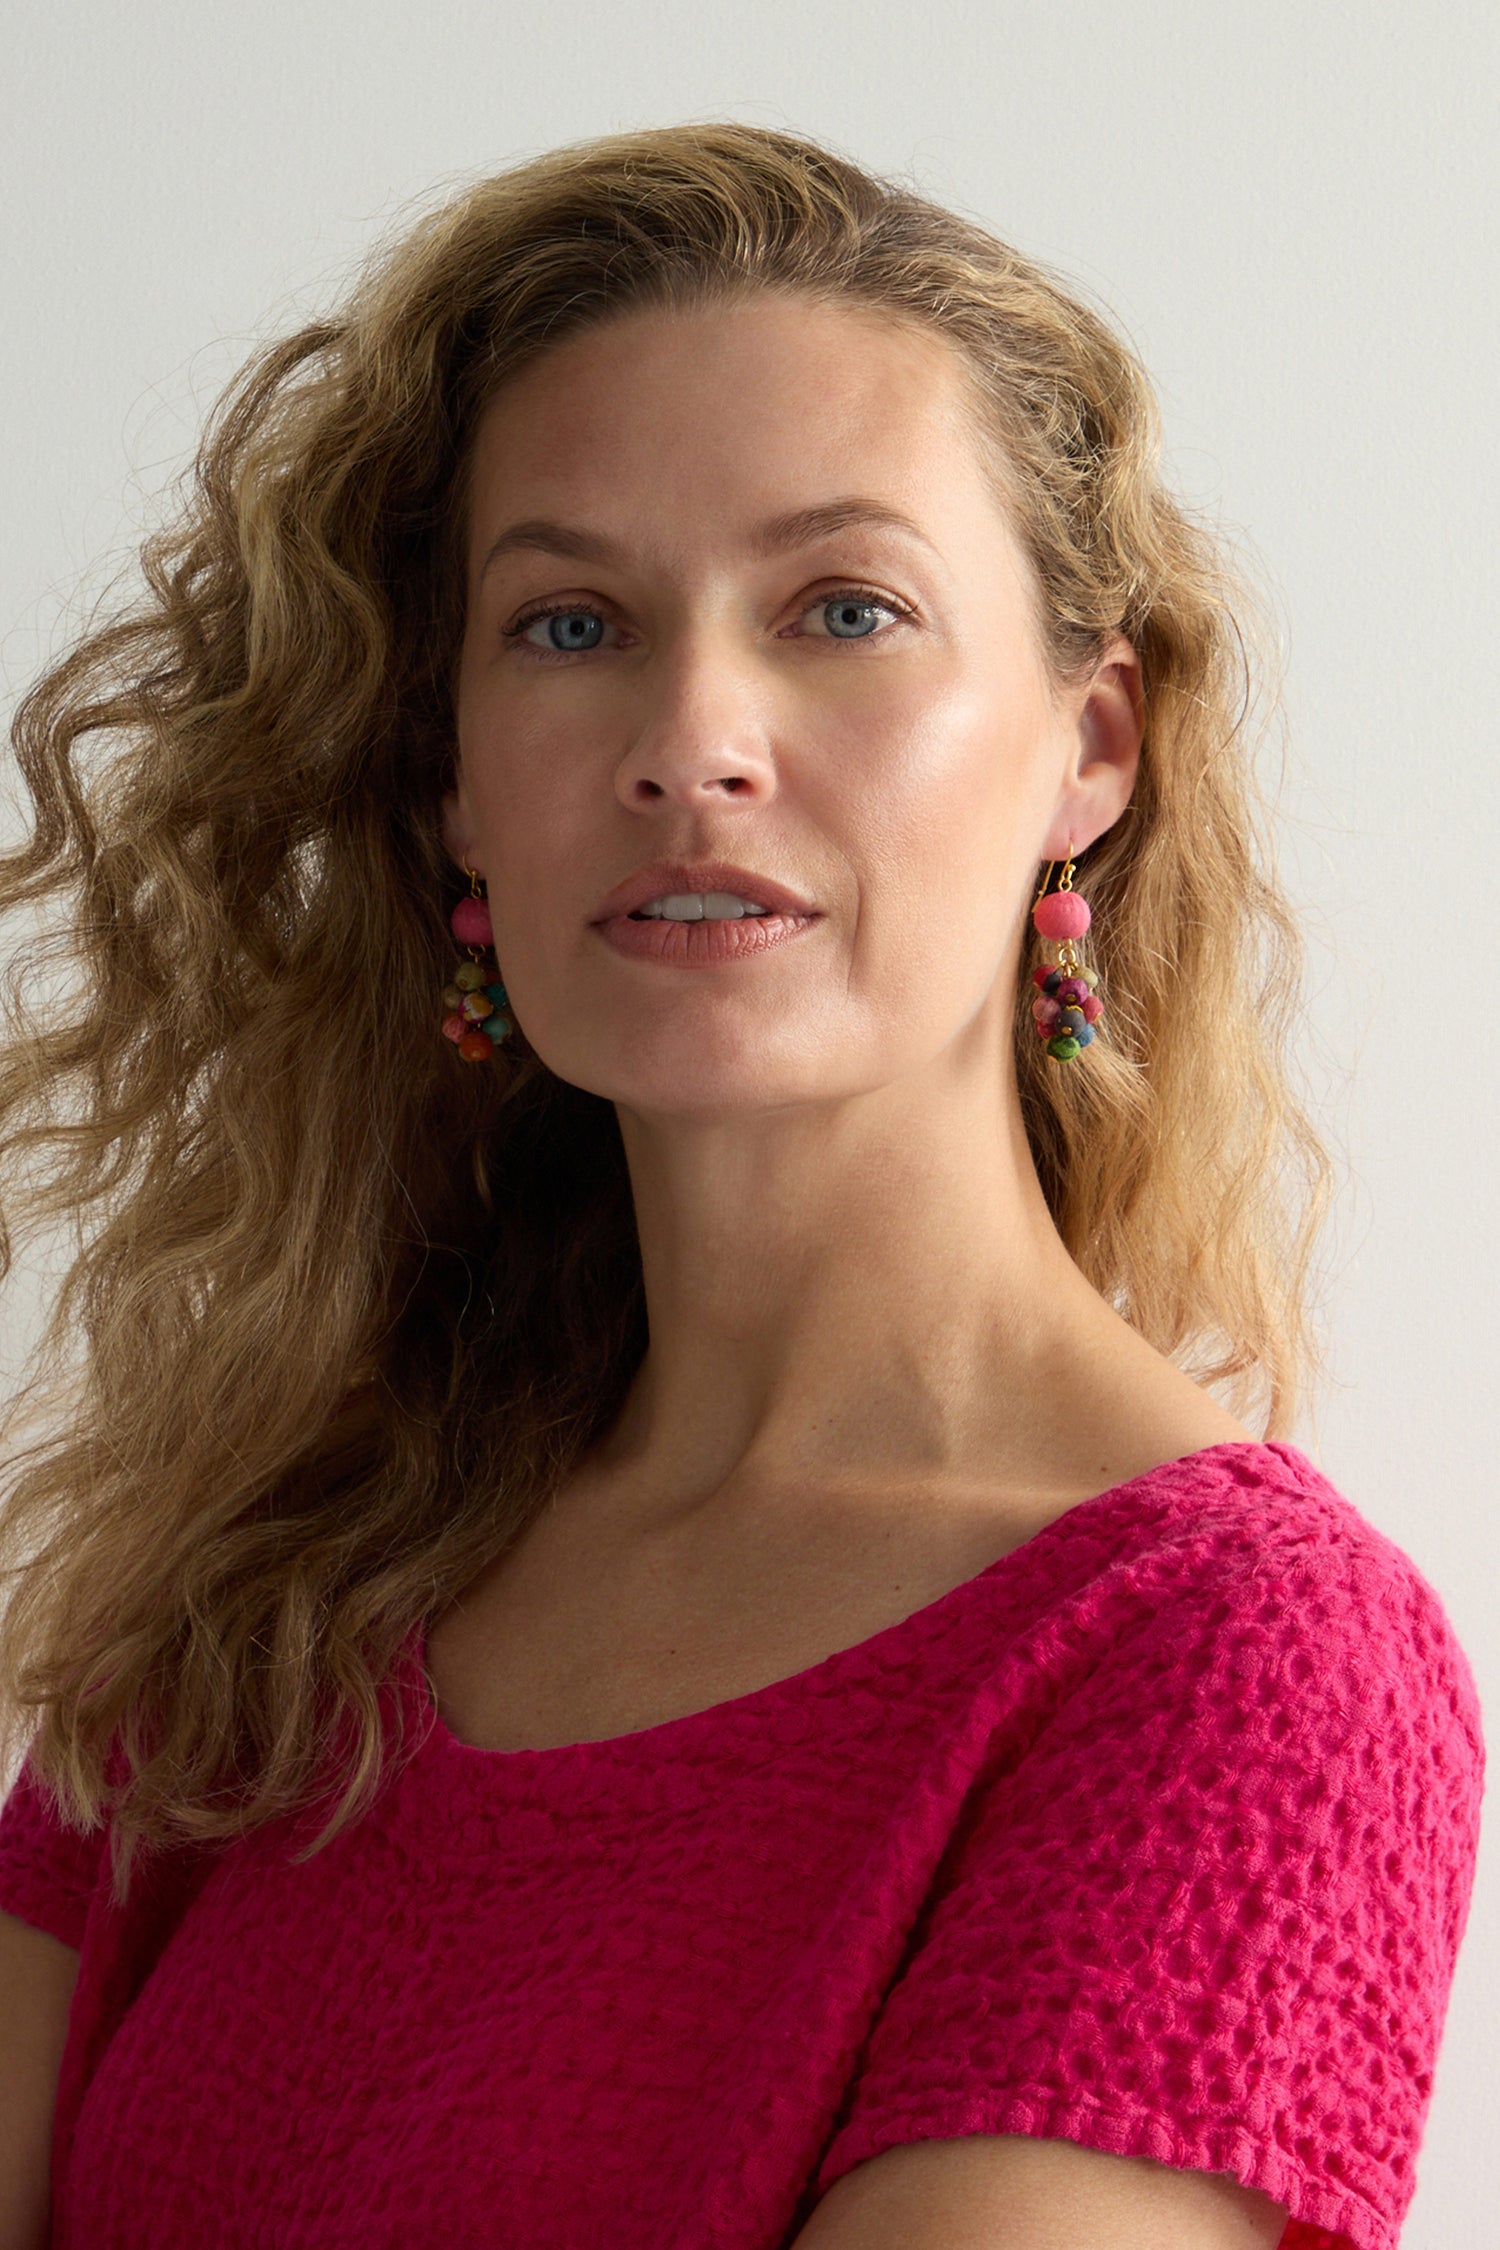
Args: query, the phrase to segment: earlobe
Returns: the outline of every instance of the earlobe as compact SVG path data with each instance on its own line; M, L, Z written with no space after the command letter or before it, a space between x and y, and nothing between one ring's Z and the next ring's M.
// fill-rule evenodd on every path
M456 788L444 793L440 801L441 815L441 833L444 846L456 866L461 867L466 862L480 873L477 857L477 841L460 772Z

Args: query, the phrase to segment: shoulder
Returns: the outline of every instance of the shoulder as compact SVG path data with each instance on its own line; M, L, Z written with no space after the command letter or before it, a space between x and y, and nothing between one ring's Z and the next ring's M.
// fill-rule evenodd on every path
M1440 1597L1409 1555L1361 1511L1302 1450L1287 1440L1221 1442L1173 1458L1101 1496L1105 1504L1119 1500L1119 1517L1141 1553L1176 1557L1183 1584L1228 1590L1238 1584L1256 1588L1281 1576L1324 1589L1329 1597L1383 1594L1384 1603L1407 1613L1418 1633L1445 1615Z
M1440 1595L1408 1554L1372 1522L1297 1446L1273 1441L1221 1446L1173 1463L1147 1480L1156 1509L1126 1565L1136 1599L1118 1611L1112 1646L1102 1650L1092 1687L1161 1738L1164 1754L1176 1759L1171 1730L1190 1713L1200 1742L1211 1739L1236 1760L1238 1789L1285 1803L1296 1779L1310 1831L1358 1805L1389 1834L1417 1822L1434 1841L1442 1833L1456 1868L1472 1866L1485 1761L1480 1705L1471 1667Z
M1128 1728L1180 1744L1183 1715L1248 1752L1254 1743L1269 1769L1295 1745L1311 1760L1357 1756L1370 1767L1406 1768L1416 1789L1448 1788L1454 1816L1467 1823L1475 1816L1484 1760L1480 1710L1472 1670L1438 1592L1406 1552L1372 1522L1299 1448L1285 1441L1218 1443L1163 1463L1061 1517L1038 1545L1047 1641L1067 1645L1069 1701L1118 1743Z
M1172 1526L1196 1568L1198 1583L1253 1606L1268 1623L1280 1621L1287 1638L1357 1629L1360 1642L1406 1656L1413 1677L1429 1672L1472 1685L1472 1677L1439 1593L1404 1549L1374 1523L1303 1451L1286 1440L1223 1446L1172 1465L1168 1475L1188 1505Z
M41 1776L29 1751L0 1804L0 1910L45 1931L73 1950L81 1948L90 1902L98 1887L108 1845L106 1824L87 1830L71 1827L63 1816L56 1793Z

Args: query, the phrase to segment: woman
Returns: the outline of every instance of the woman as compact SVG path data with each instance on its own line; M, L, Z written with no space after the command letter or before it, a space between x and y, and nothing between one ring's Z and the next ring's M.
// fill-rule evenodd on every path
M1435 1592L1286 1437L1311 1358L1302 1298L1324 1161L1281 1076L1296 930L1256 846L1236 590L1158 478L1150 388L1122 343L1051 278L977 228L788 135L714 124L568 148L461 194L376 261L342 311L261 354L215 418L181 522L147 547L148 605L85 641L25 699L15 731L36 825L5 869L9 900L60 902L82 959L72 986L16 1032L4 1092L9 1152L52 1151L51 1209L103 1212L60 1297L53 1342L86 1341L70 1423L24 1453L6 1516L17 1580L2 1647L9 1709L42 1713L0 1826L0 1907L23 2007L11 2051L16 2223L55 2244L942 2245L1390 2246L1405 2210L1472 1873L1483 1755L1472 1679Z

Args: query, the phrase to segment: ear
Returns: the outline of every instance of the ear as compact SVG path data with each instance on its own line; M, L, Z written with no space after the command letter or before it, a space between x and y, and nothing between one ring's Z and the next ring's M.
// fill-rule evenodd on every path
M461 763L456 768L456 786L441 797L441 832L444 845L455 865L461 867L466 859L469 866L483 877L484 871L478 857L478 842L470 809Z
M1043 848L1045 858L1061 861L1071 851L1074 857L1113 825L1131 799L1137 774L1144 726L1144 694L1140 661L1130 642L1118 633L1107 643L1088 678L1068 694L1065 707L1069 755L1059 799Z

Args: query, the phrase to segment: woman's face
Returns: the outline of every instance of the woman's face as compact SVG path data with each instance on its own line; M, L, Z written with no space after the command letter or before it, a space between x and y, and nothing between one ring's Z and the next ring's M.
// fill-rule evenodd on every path
M1079 850L1111 824L1130 795L1138 742L1137 665L1121 640L1092 683L1064 693L1051 686L1036 633L1028 568L977 451L960 363L943 341L862 311L767 295L726 308L630 314L564 342L491 400L479 428L471 488L466 625L457 696L458 788L443 804L446 844L486 877L500 968L527 1039L555 1074L641 1114L764 1108L866 1092L933 1067L965 1040L1011 1033L1020 939L1040 860ZM708 894L703 921L624 911ZM772 913L718 919L728 896L753 904L763 883Z

